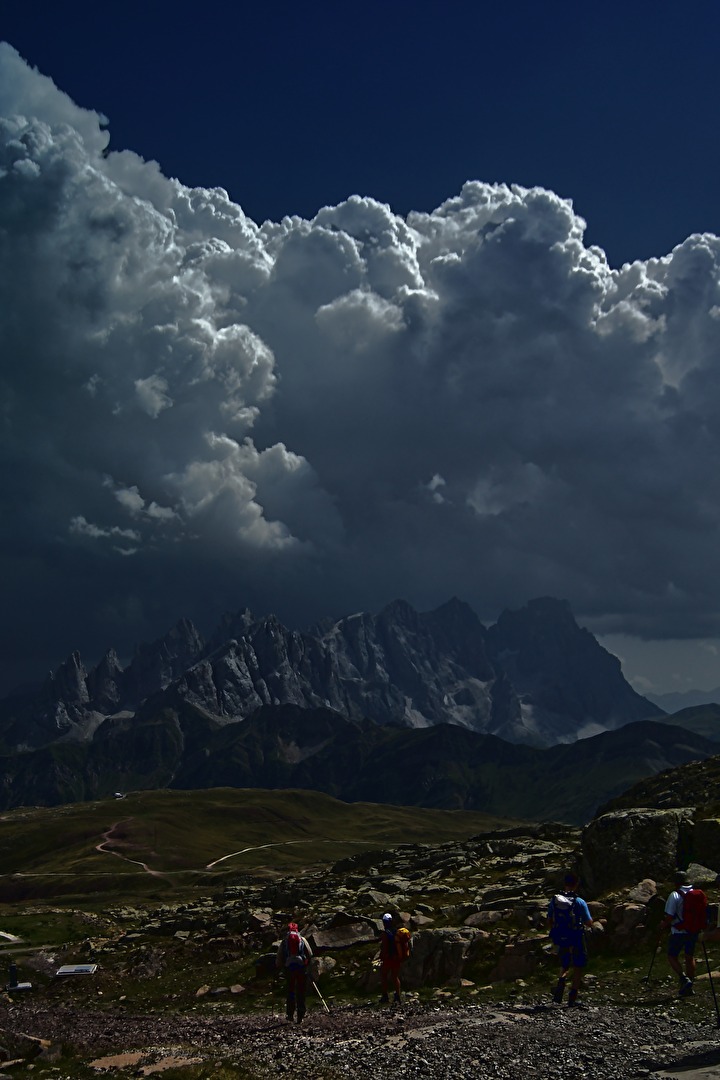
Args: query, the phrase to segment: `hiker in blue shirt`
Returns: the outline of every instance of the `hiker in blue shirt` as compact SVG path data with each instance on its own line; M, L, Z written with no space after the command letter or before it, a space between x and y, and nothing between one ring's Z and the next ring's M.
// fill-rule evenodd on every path
M552 999L559 1005L562 1001L567 977L571 967L573 972L568 1002L568 1006L576 1006L584 972L587 962L587 952L585 940L585 928L592 926L593 920L586 902L577 895L578 879L574 873L565 874L563 889L553 896L548 906L547 917L550 925L549 936L557 948L561 971Z
M693 995L693 981L695 977L696 965L694 954L700 931L707 925L707 899L703 891L693 887L686 873L678 870L674 877L675 888L669 896L665 906L665 916L660 927L661 931L670 929L667 953L668 963L680 979L679 996ZM685 972L680 959L680 952L684 952ZM691 906L691 899L696 901Z

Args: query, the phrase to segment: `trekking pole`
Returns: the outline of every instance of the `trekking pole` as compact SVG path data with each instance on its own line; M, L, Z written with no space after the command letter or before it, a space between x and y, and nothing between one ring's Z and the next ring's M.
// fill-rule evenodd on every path
M330 1015L330 1010L317 985L314 979L310 978L310 981L322 1003L326 1012Z
M650 966L647 975L641 980L647 983L649 982L652 970L657 953L659 949L661 937L658 937L655 946L651 959Z
M718 1003L716 995L715 988L713 981L707 952L704 939L702 940L703 951L706 963L710 985L713 997L717 1019L717 1026L720 1027L720 1010L718 1007Z

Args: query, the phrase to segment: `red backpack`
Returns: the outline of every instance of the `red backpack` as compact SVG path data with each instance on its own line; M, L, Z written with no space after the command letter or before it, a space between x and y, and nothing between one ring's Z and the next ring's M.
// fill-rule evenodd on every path
M707 925L707 909L708 901L705 893L699 888L693 887L687 892L682 894L682 919L675 928L688 933L696 934L706 929Z

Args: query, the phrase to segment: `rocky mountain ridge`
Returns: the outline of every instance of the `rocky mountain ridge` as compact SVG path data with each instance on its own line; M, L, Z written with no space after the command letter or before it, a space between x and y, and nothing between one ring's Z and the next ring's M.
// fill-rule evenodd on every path
M64 739L89 739L108 715L137 712L152 700L154 711L182 700L201 709L221 725L240 722L264 705L294 704L304 708L331 708L352 721L364 720L421 729L445 722L517 743L546 746L662 714L660 709L636 693L623 678L619 661L577 624L567 602L542 597L518 611L503 613L493 627L486 628L467 604L455 599L430 612L418 613L406 601L393 601L377 615L361 613L304 632L286 629L274 615L258 618L246 610L225 617L206 642L190 621L183 619L159 641L140 646L125 669L112 649L89 673L76 652L47 679L39 692L0 701L0 742L7 751L40 747Z

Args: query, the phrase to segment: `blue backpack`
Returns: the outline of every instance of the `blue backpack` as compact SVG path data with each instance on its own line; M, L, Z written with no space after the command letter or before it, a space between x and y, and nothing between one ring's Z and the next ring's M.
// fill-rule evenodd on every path
M582 930L582 920L577 906L577 894L560 892L554 895L551 902L551 908L553 924L550 933L551 940L560 947L571 947L577 943Z

